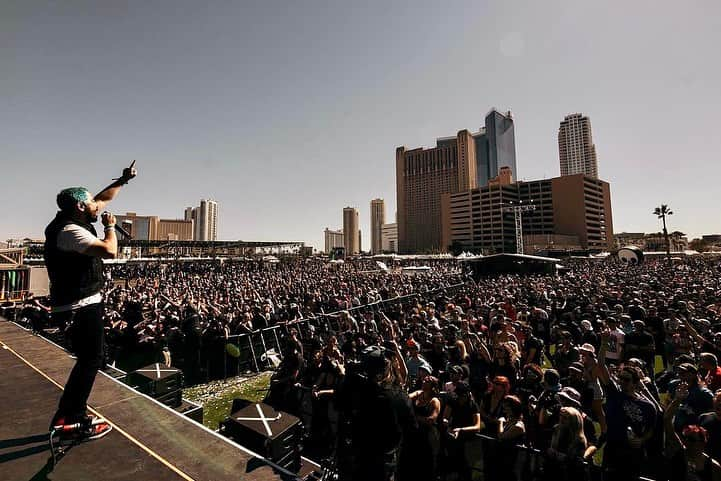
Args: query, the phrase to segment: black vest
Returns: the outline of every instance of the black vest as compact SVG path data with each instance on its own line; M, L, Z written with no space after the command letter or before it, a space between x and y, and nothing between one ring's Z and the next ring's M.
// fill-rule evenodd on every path
M72 303L100 292L103 286L103 266L101 258L72 252L60 251L57 246L58 235L63 228L70 224L74 224L88 231L97 237L96 231L92 225L70 219L60 211L56 217L47 227L45 231L46 242L44 248L44 256L50 282L51 306L60 306Z

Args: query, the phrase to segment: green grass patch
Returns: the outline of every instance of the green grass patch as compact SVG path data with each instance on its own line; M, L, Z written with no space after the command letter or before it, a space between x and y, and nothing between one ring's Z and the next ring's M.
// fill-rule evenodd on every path
M218 428L220 422L228 416L233 399L241 398L256 402L260 402L264 397L270 382L271 372L265 372L249 378L240 377L230 380L218 381L185 389L182 396L191 401L199 403L203 406L203 424L207 427L214 430Z

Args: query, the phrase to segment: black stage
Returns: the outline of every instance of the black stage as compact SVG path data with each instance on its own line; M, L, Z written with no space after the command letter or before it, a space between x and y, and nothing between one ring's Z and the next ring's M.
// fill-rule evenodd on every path
M286 472L283 478L261 458L256 457L249 451L124 385L103 373L98 374L89 402L90 408L104 417L114 426L113 431L103 438L72 446L54 467L48 441L48 424L57 406L61 391L74 362L67 352L40 337L35 336L12 323L0 318L0 465L0 479L4 481L102 481L131 480L136 481L193 480L222 481L295 479Z

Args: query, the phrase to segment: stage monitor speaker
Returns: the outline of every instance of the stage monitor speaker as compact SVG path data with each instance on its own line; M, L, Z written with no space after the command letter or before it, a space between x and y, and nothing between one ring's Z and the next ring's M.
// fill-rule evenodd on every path
M155 363L150 365L129 373L127 377L127 383L142 392L167 404L166 399L175 399L181 391L183 386L183 382L182 371L161 363Z
M300 446L302 427L299 418L284 412L278 411L263 403L255 403L238 400L234 405L239 406L246 405L232 413L222 424L222 432L240 444L258 453L279 465L293 472L298 472L301 464L300 453Z

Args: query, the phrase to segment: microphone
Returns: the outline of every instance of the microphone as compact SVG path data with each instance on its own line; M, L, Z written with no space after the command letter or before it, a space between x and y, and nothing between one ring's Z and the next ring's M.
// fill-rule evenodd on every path
M115 230L119 233L121 234L128 239L132 240L132 236L126 230L116 223L114 226Z

